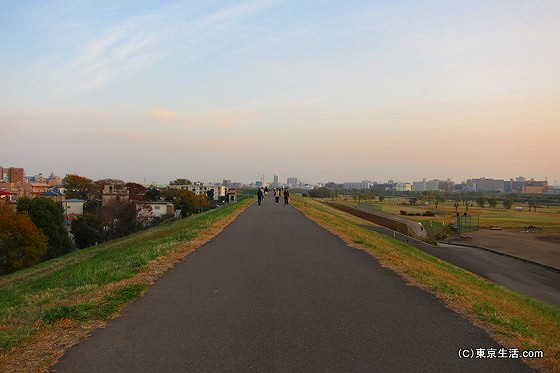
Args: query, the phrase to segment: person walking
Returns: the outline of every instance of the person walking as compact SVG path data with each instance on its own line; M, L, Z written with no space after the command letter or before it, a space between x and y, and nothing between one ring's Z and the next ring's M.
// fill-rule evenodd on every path
M275 203L277 204L279 203L280 195L281 193L279 188L275 188L274 191Z
M284 200L285 204L289 204L289 192L287 188L284 191Z
M263 192L262 188L259 188L257 192L258 205L261 205L263 198Z

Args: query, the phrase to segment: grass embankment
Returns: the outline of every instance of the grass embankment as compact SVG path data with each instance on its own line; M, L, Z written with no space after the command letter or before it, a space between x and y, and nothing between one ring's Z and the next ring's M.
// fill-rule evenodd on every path
M488 331L499 343L508 348L516 348L520 350L544 350L544 358L527 360L527 364L539 369L553 371L560 371L560 308L554 307L513 291L438 259L415 248L363 228L358 225L369 223L358 218L327 206L320 202L307 198L293 198L293 205L318 224L340 237L351 246L365 250L377 259L382 265L391 269L404 277L410 283L425 289L444 301L448 307L465 316Z
M216 235L240 213L254 201L248 198L235 204L171 223L167 223L152 229L86 249L80 250L64 256L0 278L0 371L19 372L35 372L43 370L56 361L68 347L85 337L92 329L102 326L108 320L117 315L124 306L141 295L154 281L181 259Z

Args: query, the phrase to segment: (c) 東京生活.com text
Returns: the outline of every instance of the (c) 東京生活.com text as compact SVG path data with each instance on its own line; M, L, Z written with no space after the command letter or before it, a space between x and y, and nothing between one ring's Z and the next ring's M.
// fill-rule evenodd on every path
M508 359L531 358L543 358L545 353L541 350L522 350L515 348L462 348L458 350L458 355L460 359Z

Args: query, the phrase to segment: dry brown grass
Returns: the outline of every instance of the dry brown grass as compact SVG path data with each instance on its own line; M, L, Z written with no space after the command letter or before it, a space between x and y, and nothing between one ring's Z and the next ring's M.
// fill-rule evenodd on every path
M527 359L526 363L535 369L560 372L560 309L522 295L424 253L414 248L358 226L370 223L310 199L294 198L293 205L318 224L341 238L349 245L366 251L376 258L382 265L393 270L410 283L428 291L444 301L449 308L463 315L485 330L498 342L507 348L517 348L521 350L544 350L544 359Z

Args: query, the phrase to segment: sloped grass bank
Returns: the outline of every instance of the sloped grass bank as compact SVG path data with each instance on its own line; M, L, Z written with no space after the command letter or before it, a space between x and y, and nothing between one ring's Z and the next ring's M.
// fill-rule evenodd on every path
M546 371L560 372L560 308L552 306L511 290L436 258L413 247L360 227L368 222L312 199L296 197L293 201L293 205L318 224L340 237L351 246L365 250L373 256L384 266L393 270L402 276L410 283L425 289L445 302L448 307L470 319L477 325L485 329L494 339L507 348L523 350L544 350L544 357L524 360L532 367ZM474 348L485 346L470 346Z
M59 358L67 348L86 336L92 329L103 325L105 321L117 315L123 306L140 296L153 282L178 261L216 235L254 201L246 198L240 202L185 219L164 224L155 228L93 247L77 251L13 274L0 277L0 366L2 371L19 372L37 372L45 369Z

